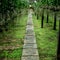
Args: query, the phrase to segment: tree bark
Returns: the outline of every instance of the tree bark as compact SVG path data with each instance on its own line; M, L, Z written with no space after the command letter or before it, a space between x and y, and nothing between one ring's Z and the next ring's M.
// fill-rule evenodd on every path
M57 14L58 13L54 12L54 25L53 29L56 30L56 26Z
M47 8L47 24L49 21L49 13Z
M39 19L38 14L37 12L37 21Z
M44 16L44 8L42 11L42 17L41 24L41 28L43 28L43 24Z
M57 60L60 60L60 26L59 28L59 33L58 40L58 44L57 55ZM60 25L60 19L59 21L59 27Z

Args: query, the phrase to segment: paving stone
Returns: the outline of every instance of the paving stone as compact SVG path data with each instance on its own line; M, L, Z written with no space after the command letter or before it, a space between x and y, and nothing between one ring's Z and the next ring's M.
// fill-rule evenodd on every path
M33 22L31 18L26 22L28 23L32 23L33 25Z
M28 20L32 20L32 16L30 14L28 17Z
M26 28L31 29L33 29L33 25L27 25Z
M22 56L21 60L39 60L39 57L37 47L35 35L33 24L32 18L32 14L31 13L33 12L30 12L28 16L28 19L26 29L26 33L24 41L23 50Z
M26 35L30 36L34 36L36 35L32 33L28 34L30 33L26 33Z
M32 29L27 28L26 31L30 31L30 30L34 32L34 29L30 28Z
M28 20L27 25L33 25L33 22L29 21Z
M31 48L26 48L28 49L23 49L23 53L22 56L27 55L38 55L38 53L37 49Z
M35 37L35 34L33 30L29 29L27 31L26 29L26 34L29 35L34 35Z
M27 23L33 23L32 20L28 20Z
M32 19L31 18L26 22L28 23L29 22L33 23Z
M31 36L27 35L25 37L26 40L36 40L35 36Z
M26 32L28 30L34 30L32 26L31 28L26 28Z
M29 33L33 33L34 31L30 29L29 29L25 32Z
M32 44L34 43L30 44L32 43L28 44L30 43L26 44L24 44L23 48L37 48L37 44Z
M33 25L33 23L27 23L27 25Z
M27 39L29 40L25 39L24 42L25 43L36 43L36 40L31 40Z
M24 56L23 55L22 60L39 60L39 57L37 56Z

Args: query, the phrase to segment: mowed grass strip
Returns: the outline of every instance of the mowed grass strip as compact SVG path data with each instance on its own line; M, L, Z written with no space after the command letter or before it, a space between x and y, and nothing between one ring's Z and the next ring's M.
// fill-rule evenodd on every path
M38 20L37 20L35 15L33 15L34 29L36 37L37 44L40 58L40 60L55 60L57 51L57 47L58 39L58 31L59 23L58 25L59 21L57 21L57 30L53 30L53 17L51 15L49 18L49 23L46 23L46 18L45 16L44 23L44 28L41 28L41 15ZM45 15L46 15L46 14L45 13Z

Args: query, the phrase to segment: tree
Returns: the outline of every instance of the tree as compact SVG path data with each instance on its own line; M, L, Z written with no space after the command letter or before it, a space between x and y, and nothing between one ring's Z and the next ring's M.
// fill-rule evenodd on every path
M57 60L60 60L60 26L59 28L59 33L58 40L58 44L57 55ZM60 25L60 19L59 21L59 27Z
M54 25L53 29L56 30L56 24L57 18L57 14L58 13L54 12Z
M49 14L48 7L49 9L49 4L48 0L47 1L47 24L49 20Z
M0 31L2 28L6 28L4 29L8 30L7 26L10 24L8 23L13 24L14 24L14 18L17 17L18 11L20 11L22 9L27 8L28 4L27 0L0 0L0 22L2 22L2 24L0 26ZM8 15L10 19L9 21L8 19ZM4 22L3 23L3 21L4 21Z
M43 24L44 18L44 8L42 11L42 17L41 24L41 28L43 28Z

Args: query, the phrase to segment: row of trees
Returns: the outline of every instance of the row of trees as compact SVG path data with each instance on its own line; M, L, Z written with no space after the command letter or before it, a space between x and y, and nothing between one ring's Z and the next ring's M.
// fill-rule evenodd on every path
M39 10L42 9L42 15L41 24L41 28L43 28L44 21L43 23L44 19L44 12L46 8L47 12L46 16L47 14L46 19L46 23L49 23L49 11L52 11L54 14L54 18L53 29L56 30L56 26L57 18L57 14L60 10L60 0L39 0L35 1L36 2L32 5L36 8L34 8L35 14L37 17L38 20L39 18ZM60 39L59 41L60 35L60 26L59 28L59 32L58 43L57 56L57 60L60 60ZM60 25L60 16L59 18L59 27Z
M7 26L10 24L11 24L11 21L13 23L14 22L14 18L16 18L18 13L21 13L21 9L28 8L28 1L26 0L0 0L0 32L2 32L4 30L8 30Z
M45 5L52 6L59 6L60 4L60 0L35 0L38 2L39 6L47 6Z
M44 9L47 9L47 21L46 21L48 24L49 20L49 14L48 10L50 10L54 12L54 25L53 29L56 30L56 22L57 18L56 20L57 15L57 11L60 11L60 0L37 0L39 1L35 3L35 6L38 7L36 11L37 11L37 15L36 13L37 17L37 20L39 18L38 13L39 8L41 7L42 9L42 13L43 11L42 16L42 22L41 26L43 29L43 25L44 15Z

